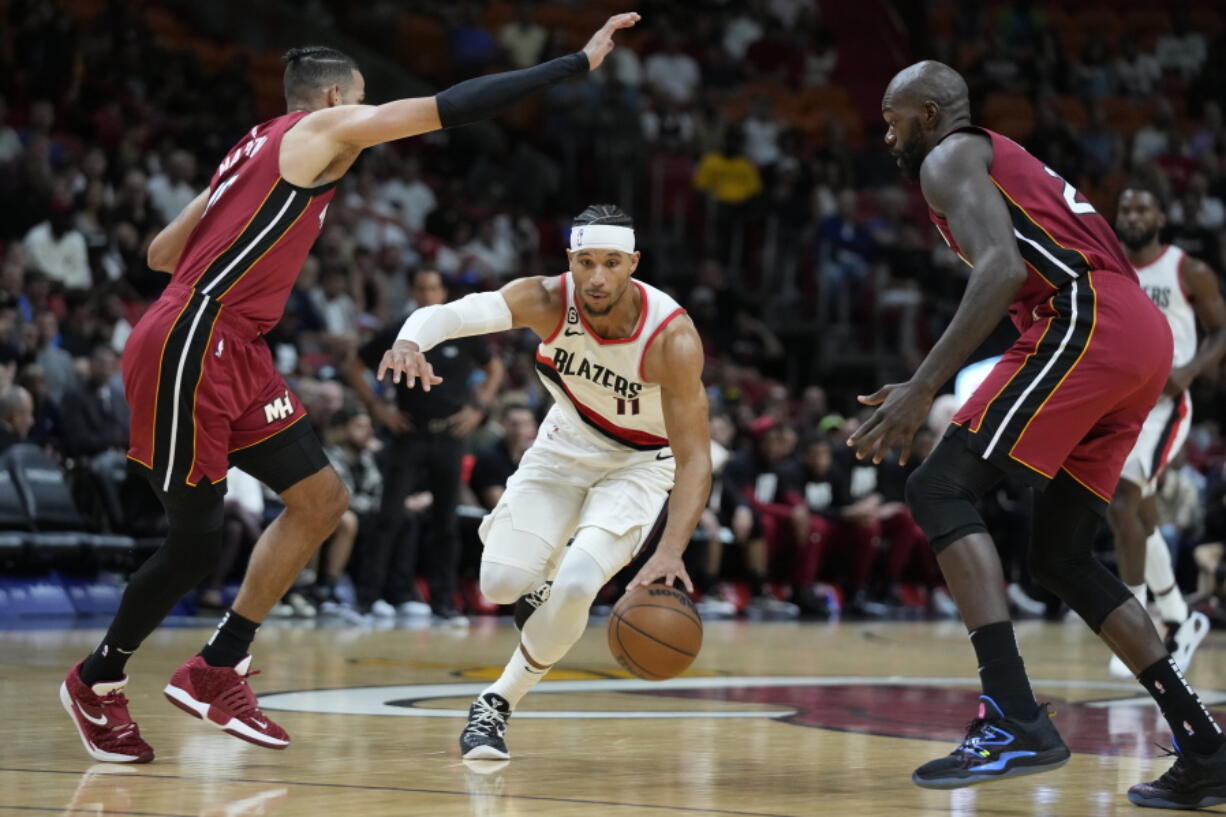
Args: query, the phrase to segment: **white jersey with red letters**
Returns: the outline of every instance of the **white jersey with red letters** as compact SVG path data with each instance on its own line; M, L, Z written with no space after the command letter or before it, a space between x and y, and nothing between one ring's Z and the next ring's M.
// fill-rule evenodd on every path
M573 277L569 272L560 277L564 309L558 324L550 336L542 340L536 355L536 370L561 412L605 447L627 448L640 451L661 449L668 446L659 386L648 381L643 372L645 357L653 342L665 326L684 311L673 298L656 288L632 279L631 283L641 294L641 315L634 331L629 337L607 340L599 337L587 322L574 291Z

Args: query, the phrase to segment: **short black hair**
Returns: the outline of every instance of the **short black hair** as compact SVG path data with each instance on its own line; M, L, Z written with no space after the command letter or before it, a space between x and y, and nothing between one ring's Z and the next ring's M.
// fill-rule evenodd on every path
M357 69L356 61L337 49L326 46L305 46L289 49L282 58L286 65L284 76L284 89L287 102L292 103L306 101L319 91L333 84L346 85L351 81L353 71Z
M1163 214L1167 214L1168 204L1168 199L1165 186L1156 179L1138 178L1133 178L1122 186L1116 200L1117 211L1123 197L1127 192L1148 193L1153 199L1158 208Z
M633 219L616 205L610 204L594 204L589 206L574 219L574 226L587 226L599 224L621 226L633 228Z
M520 402L510 402L503 406L500 412L499 417L500 421L505 421L513 412L520 411L527 411L533 415L534 421L536 418L536 414L531 407L524 403Z

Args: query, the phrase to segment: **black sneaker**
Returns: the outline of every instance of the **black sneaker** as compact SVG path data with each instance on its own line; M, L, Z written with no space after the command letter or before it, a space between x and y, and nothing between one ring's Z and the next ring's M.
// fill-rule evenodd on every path
M968 725L966 738L951 754L923 765L913 773L912 781L921 787L937 789L953 789L1001 779L1053 770L1065 764L1070 756L1070 752L1052 723L1047 705L1042 706L1034 720L1024 721L1006 717L992 699L982 695L979 716Z
M1181 751L1176 743L1174 751L1168 751L1167 755L1177 757L1172 767L1157 780L1132 786L1128 792L1128 798L1133 804L1144 807L1171 809L1197 809L1226 803L1226 744L1210 755L1202 755Z
M510 758L504 738L507 723L511 715L511 706L502 696L488 692L479 696L470 707L468 721L459 739L461 755L465 760L506 760Z
M552 582L546 582L534 591L519 598L514 607L514 620L516 628L521 630L529 617L550 597Z

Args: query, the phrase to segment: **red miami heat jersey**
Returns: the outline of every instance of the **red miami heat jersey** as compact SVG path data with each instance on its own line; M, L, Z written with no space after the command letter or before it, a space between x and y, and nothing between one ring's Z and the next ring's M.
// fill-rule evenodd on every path
M334 193L335 183L313 188L297 187L280 176L279 159L281 140L285 133L308 113L294 112L255 126L223 159L211 181L207 209L189 237L171 282L186 285L224 305L227 310L251 321L262 334L277 323L307 254L320 232L328 204Z
M1011 139L983 128L968 127L957 130L984 134L991 139L993 157L988 175L1005 198L1019 250L1029 274L1010 308L1010 314L1019 331L1023 331L1035 321L1035 308L1069 283L1095 270L1117 273L1137 282L1137 277L1110 225L1074 187ZM975 264L957 245L945 219L930 210L930 217L949 246L970 266Z

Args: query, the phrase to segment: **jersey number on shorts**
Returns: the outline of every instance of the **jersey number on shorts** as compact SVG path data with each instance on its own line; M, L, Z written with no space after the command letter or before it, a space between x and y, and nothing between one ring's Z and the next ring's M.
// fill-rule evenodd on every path
M638 398L627 400L623 398L616 398L617 402L617 415L625 415L628 413L632 415L638 415L640 412L640 406ZM629 407L629 412L626 411Z
M1053 177L1063 182L1063 196L1069 208L1074 214L1082 215L1097 213L1091 202L1077 200L1079 193L1073 185L1064 179L1050 167L1044 166L1044 170Z

